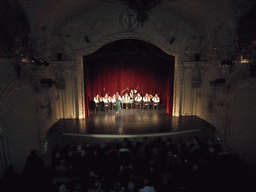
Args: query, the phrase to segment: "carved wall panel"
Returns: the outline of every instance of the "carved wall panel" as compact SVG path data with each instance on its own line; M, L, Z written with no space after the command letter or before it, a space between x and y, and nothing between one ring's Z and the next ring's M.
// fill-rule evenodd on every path
M3 131L2 137L5 151L6 165L14 165L17 170L14 170L20 173L23 170L19 169L25 164L26 158L29 154L32 149L36 149L40 154L40 140L41 130L39 130L39 125L36 108L37 102L33 89L27 82L16 81L7 88L0 101L0 111L1 109L0 117L2 125L0 125L2 127Z
M193 90L191 86L192 82L191 79L193 66L189 66L188 64L186 65L184 65L183 72L183 81L182 88L183 86L182 95L182 114L183 116L190 115L188 116L193 115L193 102L194 98L193 94Z
M256 121L255 116L256 118L256 99L255 101L256 93L256 83L255 79L249 79L241 81L232 88L234 88L230 95L230 107L228 111L227 125L226 138L230 145L241 155L246 155L247 161L251 161L256 159L256 144L255 140L256 134L255 127Z
M203 101L203 97L202 92L205 91L203 87L204 86L202 81L203 81L202 76L207 70L207 66L205 62L183 62L182 65L183 66L182 73L183 74L182 79L183 79L181 84L180 84L182 88L182 110L181 114L186 116L187 115L198 115L199 112L202 111L203 105L204 107Z
M63 100L62 102L63 98L61 94L61 90L57 90L56 89L55 94L53 98L54 102L54 107L53 105L56 114L56 118L57 120L62 118L64 117L63 112L64 111L62 107L63 105L62 106Z
M62 77L58 77L64 80L63 81L64 86L63 84L61 87L57 88L55 95L57 102L56 109L54 110L58 111L58 114L64 113L60 116L62 116L65 118L76 118L76 112L75 99L76 101L75 94L75 85L76 87L75 80L74 76L75 77L73 69L74 68L73 63L73 61L52 61L51 64L58 68L63 72L61 73Z

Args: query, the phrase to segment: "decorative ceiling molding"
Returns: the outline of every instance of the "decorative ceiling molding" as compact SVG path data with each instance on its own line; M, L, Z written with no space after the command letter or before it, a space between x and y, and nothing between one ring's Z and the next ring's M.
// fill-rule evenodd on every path
M146 35L140 33L134 32L132 33L128 32L124 32L118 34L112 35L102 38L98 40L93 44L89 47L85 48L84 50L80 50L75 53L75 54L82 55L88 55L96 51L101 47L109 43L117 40L128 39L136 39L145 41L151 43L156 46L163 50L166 53L170 55L177 56L179 52L179 50L177 49L172 49L169 44L169 43L159 37L146 36ZM162 42L166 42L167 43L162 43Z

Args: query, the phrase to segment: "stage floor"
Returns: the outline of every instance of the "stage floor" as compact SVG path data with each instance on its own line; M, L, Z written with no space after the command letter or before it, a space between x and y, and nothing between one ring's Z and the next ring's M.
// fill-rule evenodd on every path
M162 109L158 110L152 109L147 110L139 109L122 109L119 115L116 115L114 110L106 111L90 111L90 116L84 119L61 119L57 122L48 130L48 134L53 135L59 134L66 135L76 136L80 135L97 136L104 136L114 137L118 135L127 137L128 136L142 135L145 136L152 135L156 136L159 134L163 135L184 132L189 132L205 130L215 130L214 126L196 116L190 116L174 117L166 114L166 109Z

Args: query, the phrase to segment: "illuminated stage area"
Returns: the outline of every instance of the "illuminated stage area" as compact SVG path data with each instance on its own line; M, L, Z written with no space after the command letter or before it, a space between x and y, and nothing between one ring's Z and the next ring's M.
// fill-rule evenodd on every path
M72 142L88 143L95 142L109 141L113 139L134 138L140 139L141 138L147 137L151 138L160 136L161 137L178 137L186 135L192 137L197 136L212 137L215 127L196 116L189 116L177 117L166 115L166 109L155 110L127 109L121 110L120 115L116 115L114 110L106 111L96 111L98 112L91 111L90 116L84 119L62 119L55 123L48 131L48 137L55 136L51 138L57 137L59 141L61 136L63 141L68 138L72 140Z

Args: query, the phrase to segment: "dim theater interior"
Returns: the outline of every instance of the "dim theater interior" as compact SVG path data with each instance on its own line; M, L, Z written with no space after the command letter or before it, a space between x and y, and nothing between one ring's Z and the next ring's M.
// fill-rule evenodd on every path
M1 0L0 6L0 185L11 191L46 191L153 191L187 190L216 191L218 186L228 191L244 187L243 191L249 191L256 188L251 181L255 175L256 149L255 137L256 95L256 37L254 15L256 8L256 1L246 0L195 0L151 0L147 1L137 0L71 0ZM207 187L199 185L199 181L209 184ZM14 185L7 185L12 177ZM218 164L222 165L224 169L217 169Z

